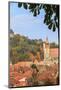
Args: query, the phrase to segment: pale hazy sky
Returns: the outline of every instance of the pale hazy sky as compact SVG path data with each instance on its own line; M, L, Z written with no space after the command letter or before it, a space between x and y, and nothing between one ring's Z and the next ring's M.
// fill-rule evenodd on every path
M25 10L23 7L19 8L18 7L17 3L10 3L10 28L14 30L13 31L20 34L21 35L23 35L29 37L31 39L40 39L45 40L46 37L48 37L49 42L54 42L58 43L58 31L57 29L54 33L53 31L48 29L48 28L43 22L45 13L44 10L41 10L39 15L35 17L34 17L32 13L29 12L29 10Z

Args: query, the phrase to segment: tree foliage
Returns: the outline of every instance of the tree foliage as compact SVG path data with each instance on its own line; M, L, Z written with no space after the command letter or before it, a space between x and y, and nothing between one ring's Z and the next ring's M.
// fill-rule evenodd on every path
M59 5L52 5L46 4L42 4L28 3L20 3L19 1L18 6L20 9L22 7L27 10L28 8L31 13L32 11L33 16L35 17L40 14L40 10L43 9L45 11L44 22L48 27L50 30L55 31L57 30L55 29L59 29Z
M56 42L51 42L53 43L50 43L50 48L58 48L58 44L54 43Z
M19 59L18 54L15 48L11 48L10 51L10 59L13 65L14 64L18 62L18 57Z

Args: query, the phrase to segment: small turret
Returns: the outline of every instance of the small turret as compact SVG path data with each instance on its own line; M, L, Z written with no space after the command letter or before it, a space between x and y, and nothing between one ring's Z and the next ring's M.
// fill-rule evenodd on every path
M44 44L43 45L44 55L44 60L48 59L49 57L49 49L50 45L49 47L48 37L46 37L46 41L42 43Z

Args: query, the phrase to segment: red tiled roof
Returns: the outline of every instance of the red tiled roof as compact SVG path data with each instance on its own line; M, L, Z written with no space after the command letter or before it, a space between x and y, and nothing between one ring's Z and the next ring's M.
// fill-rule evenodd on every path
M58 57L58 48L51 48L50 51L50 56L53 57Z

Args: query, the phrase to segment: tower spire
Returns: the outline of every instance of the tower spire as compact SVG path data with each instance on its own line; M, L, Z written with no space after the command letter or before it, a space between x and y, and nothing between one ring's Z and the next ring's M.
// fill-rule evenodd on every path
M48 37L46 37L46 43L48 43Z

